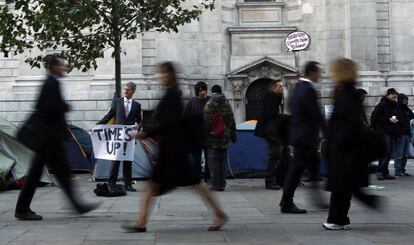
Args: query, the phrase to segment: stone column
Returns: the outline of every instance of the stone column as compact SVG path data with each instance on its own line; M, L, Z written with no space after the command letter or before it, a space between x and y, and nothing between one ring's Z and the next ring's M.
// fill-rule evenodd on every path
M235 117L236 123L240 123L245 121L245 100L244 91L246 86L246 82L247 76L245 75L237 75L233 76L229 76L228 79L229 79L232 86L234 97L234 104L233 109Z

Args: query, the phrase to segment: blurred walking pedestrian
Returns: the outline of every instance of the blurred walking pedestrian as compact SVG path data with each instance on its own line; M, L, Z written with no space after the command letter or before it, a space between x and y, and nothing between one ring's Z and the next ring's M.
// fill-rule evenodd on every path
M70 106L63 100L60 88L60 80L64 75L66 71L65 60L57 56L53 56L49 58L48 67L49 74L42 86L36 105L35 110L29 119L18 133L18 138L36 153L26 179L26 182L21 191L16 205L15 214L16 218L22 220L40 220L44 218L40 215L36 214L30 207L34 195L45 165L51 169L58 182L78 213L82 214L93 210L97 208L98 204L87 204L80 200L79 194L75 192L73 184L70 178L70 167L66 157L64 145L64 140L67 136L65 113L70 110Z
M287 166L287 162L289 158L289 152L287 143L288 117L284 113L284 84L279 80L273 81L269 84L270 90L263 98L263 110L255 128L255 136L266 139L268 147L268 154L267 167L265 181L265 188L272 190L279 190L283 184L285 178Z
M399 94L397 104L398 102L398 108L399 112L398 115L399 121L398 125L399 129L399 135L396 139L394 154L394 162L395 176L403 177L406 176L410 176L410 174L406 173L406 168L408 152L411 142L410 136L411 132L410 125L410 121L414 118L414 114L408 106L408 97L404 94Z
M355 87L357 76L357 68L355 63L348 59L342 58L335 61L331 64L331 71L332 79L335 83L334 106L333 113L329 121L327 132L327 157L329 165L328 182L328 190L331 191L331 199L328 220L322 225L329 230L346 230L351 228L348 213L350 207L352 195L356 197L371 208L377 208L380 204L378 196L365 194L360 188L368 186L369 176L369 163L374 160L379 158L383 152L384 145L379 144L378 137L369 130L366 126L363 119L364 110L360 96Z
M211 178L211 189L217 191L224 191L226 186L226 179L228 167L228 156L227 151L231 140L234 144L237 141L235 120L231 106L222 92L222 88L218 85L214 85L211 90L212 94L211 98L206 105L204 109L204 122L206 134L206 143L208 150L208 161Z
M387 145L386 152L383 158L379 160L377 172L377 180L385 180L396 179L393 175L389 174L389 163L392 157L395 150L395 146L397 138L400 134L399 129L399 124L397 99L398 93L393 87L387 90L386 96L383 97L380 102L375 108L371 115L371 125L375 130L383 135Z
M153 204L154 197L167 193L177 187L184 186L190 186L204 198L212 208L214 212L214 223L209 227L208 231L218 231L226 222L229 219L219 206L217 201L209 190L205 184L200 183L201 175L200 171L201 165L194 165L190 158L194 149L192 147L194 143L198 144L198 136L204 133L197 130L201 124L202 117L191 118L194 122L182 117L183 112L182 93L178 86L174 65L169 62L158 65L156 77L166 89L165 94L156 109L153 116L158 126L146 132L140 132L137 137L141 139L148 137L158 137L159 143L159 154L157 163L154 167L152 176L144 191L144 195L141 200L140 213L134 223L127 225L123 225L124 229L137 232L146 232L146 227L150 210Z
M319 170L320 160L318 150L320 129L323 125L324 121L318 104L316 91L313 84L318 82L321 76L321 69L318 62L313 61L305 63L304 76L300 78L292 92L289 105L291 112L291 120L289 130L289 140L294 149L293 161L289 164L288 171L285 181L282 198L280 204L281 212L298 214L308 212L304 209L300 209L295 205L293 200L295 191L298 185L306 167L309 167L310 179L312 182L312 188L315 192L313 194L314 200L318 200L318 205L323 206L321 202L320 194L317 187L317 182L319 178Z
M187 116L202 115L204 110L205 106L209 100L207 84L201 81L196 84L194 88L196 96L191 98L187 103L184 111L184 115ZM208 155L207 148L204 141L200 146L195 148L193 155L193 157L195 164L202 165L202 157L204 153L204 173L203 177L205 182L208 183L210 179L210 174L208 165L207 160L208 162Z

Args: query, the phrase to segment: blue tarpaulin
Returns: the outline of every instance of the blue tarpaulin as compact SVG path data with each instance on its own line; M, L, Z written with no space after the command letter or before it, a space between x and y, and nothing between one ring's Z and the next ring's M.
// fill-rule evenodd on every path
M238 141L236 144L232 144L229 148L229 157L230 167L233 174L237 177L263 177L265 170L267 166L267 145L265 140L261 138L254 136L254 130L257 123L251 122L246 122L237 125L237 133Z

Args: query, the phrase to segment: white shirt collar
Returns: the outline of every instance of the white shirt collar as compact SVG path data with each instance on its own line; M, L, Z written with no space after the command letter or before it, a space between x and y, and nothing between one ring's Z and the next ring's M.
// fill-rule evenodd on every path
M311 80L306 78L300 77L299 80L305 81L310 83L310 84L314 85L314 82Z
M124 97L124 103L128 102L126 101L132 102L132 98L130 99L126 99L128 98Z
M50 74L51 77L58 81L60 81L60 77L56 75L52 74Z

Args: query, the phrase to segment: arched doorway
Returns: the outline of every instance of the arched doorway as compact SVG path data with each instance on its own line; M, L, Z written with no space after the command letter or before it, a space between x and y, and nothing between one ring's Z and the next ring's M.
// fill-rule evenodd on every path
M268 79L264 78L266 79L259 79L250 84L246 92L246 121L251 120L258 120L261 114L263 105L263 98L266 93L269 92L269 85L272 80Z

